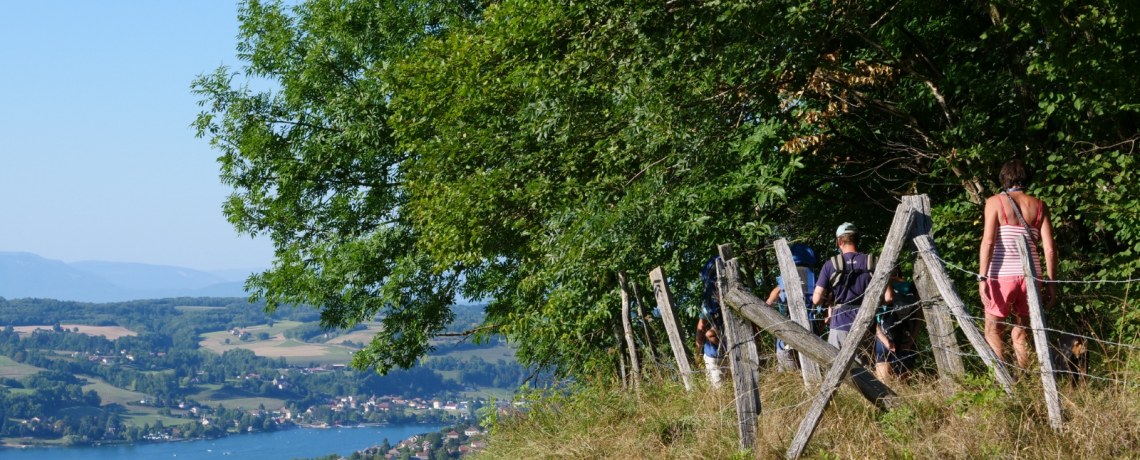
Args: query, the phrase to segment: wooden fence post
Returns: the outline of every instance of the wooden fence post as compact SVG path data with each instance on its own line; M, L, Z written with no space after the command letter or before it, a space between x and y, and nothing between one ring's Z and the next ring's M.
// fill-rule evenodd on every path
M965 305L954 289L951 281L944 269L936 254L932 237L927 234L914 239L915 244L925 264L931 279L937 286L946 305L957 320L958 325L963 331L976 352L994 372L996 380L1000 383L1007 394L1013 395L1013 381L1007 370L999 361L996 355L966 310Z
M641 369L637 354L636 345L632 330L631 317L631 298L627 274L623 271L617 273L620 290L622 323L625 341L626 341L630 357L631 369L631 382L635 388L639 388L639 384L641 375Z
M839 353L820 387L820 391L799 427L786 454L786 458L793 459L801 456L833 395L846 374L871 326L877 309L882 302L882 297L888 286L890 275L910 229L914 213L910 205L900 204L897 208L894 220L888 234L872 278L864 293L862 302L845 343L839 348Z
M642 324L646 339L646 347L648 350L648 360L657 363L656 349L653 342L649 324L649 320L644 311L645 302L639 288L639 283L632 281L630 283L634 293L634 297L637 303L637 310L641 324Z
M625 362L622 338L616 326L614 327L615 348L616 356L618 361L620 378L623 389L627 388L628 386L627 372Z
M726 277L727 292L724 303L740 315L794 347L799 352L824 367L832 367L839 353L838 349L798 324L771 308L761 299L744 287L736 270L737 260L729 260L726 265ZM850 382L861 395L881 409L886 409L892 406L895 395L889 388L860 366L852 366L850 370Z
M920 299L924 301L922 305L923 315L943 390L951 394L955 392L958 380L964 375L965 371L959 351L951 318L947 310L941 306L942 300L937 287L927 269L924 259L914 257L918 252L913 240L917 237L932 234L932 221L930 213L930 202L927 194L903 196L903 203L911 206L917 212L908 239L908 246L912 251L912 260L914 260L914 282Z
M1017 239L1018 250L1023 267L1026 285L1031 327L1037 355L1041 368L1041 375L1046 400L1047 410L1052 428L1059 432L1063 430L1063 416L1054 367L1051 358L1047 332L1040 291L1037 281L1040 277L1034 264L1030 253L1028 235Z
M733 383L738 420L738 429L740 450L744 451L755 447L757 427L757 418L762 408L758 389L759 371L758 354L750 325L739 316L730 308L725 308L721 300L721 310L724 321L726 350L728 354ZM720 299L724 299L727 291L726 284L727 271L725 261L733 258L733 250L731 244L724 244L717 247L722 258L716 262L719 295ZM735 276L739 278L739 271Z
M791 252L786 239L779 239L774 244L775 249L789 311L791 318L797 323L809 331L813 330L810 323L805 303L805 295L800 277ZM805 355L801 354L799 361L805 385L809 388L821 382L821 375L819 365Z
M678 325L673 304L673 299L664 274L663 268L659 266L649 272L649 275L663 324L670 342L682 381L687 391L692 391L692 372L687 349Z

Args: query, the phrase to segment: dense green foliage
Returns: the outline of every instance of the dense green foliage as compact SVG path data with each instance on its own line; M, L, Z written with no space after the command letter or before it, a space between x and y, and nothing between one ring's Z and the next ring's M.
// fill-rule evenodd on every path
M258 94L238 85L227 68L195 81L207 107L195 125L221 152L222 178L236 190L225 210L239 231L273 236L278 254L274 268L249 280L271 307L281 302L306 302L322 307L322 323L343 328L379 313L386 327L353 364L382 371L412 364L451 318L454 296L489 300L483 334L501 334L518 344L520 360L580 375L614 365L612 328L619 323L616 272L627 271L635 282L656 265L666 266L686 322L693 320L696 271L719 243L732 242L751 276L763 288L774 284L770 241L782 237L810 241L829 256L832 228L849 220L865 229L865 250L882 237L899 195L926 192L934 203L935 230L943 258L975 268L982 199L997 191L996 171L1007 159L1022 158L1038 171L1029 192L1044 199L1053 213L1062 260L1060 278L1121 278L1140 268L1132 151L1140 134L1139 73L1140 3L1111 0L1030 3L917 1L629 2L373 2L321 0L286 8L282 3L244 2L240 48L249 78L269 78L281 89ZM1066 287L1052 323L1120 338L1134 337L1140 314L1127 300L1127 286Z

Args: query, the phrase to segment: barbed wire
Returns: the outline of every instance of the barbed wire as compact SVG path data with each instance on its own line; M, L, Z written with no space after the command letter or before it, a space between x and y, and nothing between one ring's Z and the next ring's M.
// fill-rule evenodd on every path
M1096 380L1104 381L1140 387L1140 382L1109 378L1083 372L1078 372L1058 369L1054 369L1053 373L1058 374L1067 374L1074 375L1080 378L1090 378ZM996 361L1009 368L1020 370L1027 373L1038 374L1038 375L1046 373L1040 370L1023 368L1016 364L998 358ZM955 350L940 346L932 345L932 348L938 348L960 356L969 357L983 358L981 355Z
M978 317L967 314L965 315L955 315L975 320L979 320L983 322L990 322L1031 330L1041 330L1054 332L1070 336L1083 338L1089 340L1108 345L1118 346L1133 349L1140 350L1140 346L1119 342L1110 341L1090 336L1052 328L1035 328L1031 326L1024 326L1004 321L1000 321L990 320L983 317ZM955 313L951 312L952 316Z

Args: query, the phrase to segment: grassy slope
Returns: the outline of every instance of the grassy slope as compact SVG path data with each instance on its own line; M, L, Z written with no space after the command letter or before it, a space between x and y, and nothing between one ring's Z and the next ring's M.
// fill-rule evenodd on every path
M34 374L45 369L43 369L29 365L15 362L10 358L4 356L0 356L0 377L12 378L19 379L27 375Z
M343 337L332 338L327 344L299 342L284 338L282 334L284 331L303 324L295 321L281 321L275 323L273 327L262 325L251 326L243 329L255 335L260 332L267 332L272 339L263 341L257 340L245 342L239 340L227 331L218 331L202 334L201 346L218 353L237 348L249 349L258 355L273 358L284 357L289 364L306 366L312 364L348 364L352 357L350 353L354 348L339 346L340 342L347 339ZM350 337L355 341L370 340L374 330L356 331ZM378 323L367 323L371 327L378 327ZM224 343L227 338L231 340L229 344Z
M240 390L230 388L222 390L221 385L210 385L197 394L187 396L201 404L213 407L220 403L229 408L243 407L246 409L256 409L259 404L263 404L268 409L275 409L284 406L284 400L271 398L258 397Z
M1063 387L1067 414L1067 430L1059 435L1050 430L1038 379L1024 378L1014 398L1008 398L991 384L970 383L955 396L941 395L934 382L895 385L903 405L889 413L879 413L848 387L843 387L822 420L804 457L809 458L1136 458L1140 451L1140 390L1119 386ZM678 383L645 383L641 392L593 388L583 389L570 398L552 397L525 414L498 425L488 451L481 458L753 458L736 452L737 436L734 405L729 390L718 391L705 388L702 377L700 387L688 395ZM761 387L763 405L755 458L782 458L811 397L796 374L763 373Z
M138 403L141 399L153 398L145 394L112 386L99 378L87 375L79 375L77 376L86 379L89 383L83 387L83 391L94 390L99 394L103 405L115 403L125 405L129 403Z

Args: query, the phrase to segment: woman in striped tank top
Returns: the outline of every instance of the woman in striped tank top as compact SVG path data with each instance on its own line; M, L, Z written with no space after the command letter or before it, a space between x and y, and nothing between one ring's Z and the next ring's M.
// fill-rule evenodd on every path
M980 252L980 264L979 289L985 309L985 338L999 358L1005 360L1003 335L1005 331L1005 322L1016 324L1010 333L1018 365L1029 369L1028 336L1029 315L1025 279L1016 241L1028 234L1033 262L1038 274L1042 273L1038 244L1044 250L1047 279L1053 280L1057 263L1050 218L1043 202L1023 192L1030 182L1032 174L1020 160L1011 160L1002 167L999 178L1006 191L988 199L985 208L985 226ZM1055 284L1047 282L1044 296L1045 308L1052 306L1055 298Z

